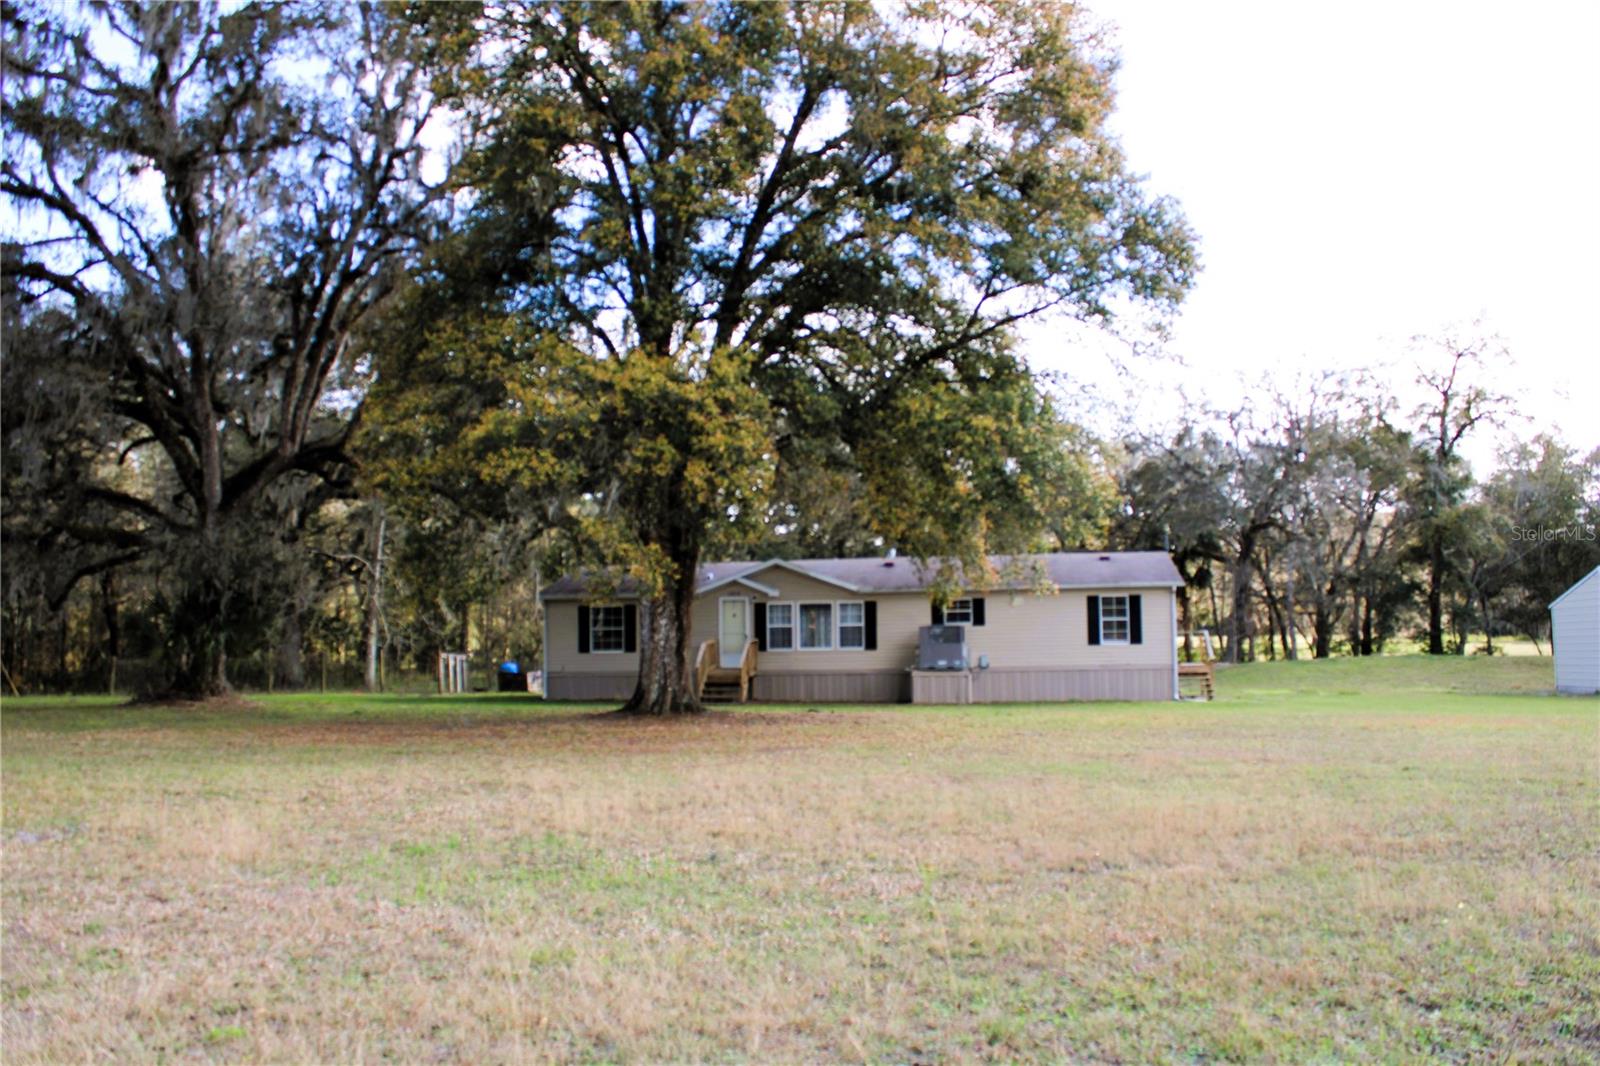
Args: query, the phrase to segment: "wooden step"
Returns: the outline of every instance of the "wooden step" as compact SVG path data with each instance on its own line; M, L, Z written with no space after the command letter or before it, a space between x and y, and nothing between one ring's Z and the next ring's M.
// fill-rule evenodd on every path
M708 680L702 693L702 701L709 703L719 703L742 702L740 698L740 686L737 680L730 682Z

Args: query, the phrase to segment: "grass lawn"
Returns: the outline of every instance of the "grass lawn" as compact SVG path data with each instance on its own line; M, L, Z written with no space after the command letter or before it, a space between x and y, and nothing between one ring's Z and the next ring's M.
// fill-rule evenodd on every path
M238 709L136 709L96 700L7 700L3 706L3 1045L5 1061L345 1061L1066 1059L1096 1061L1595 1061L1600 1055L1600 700L1553 698L1547 657L1264 664L1223 671L1216 703L945 708L763 708L666 723L594 718L592 708L499 697L268 696Z

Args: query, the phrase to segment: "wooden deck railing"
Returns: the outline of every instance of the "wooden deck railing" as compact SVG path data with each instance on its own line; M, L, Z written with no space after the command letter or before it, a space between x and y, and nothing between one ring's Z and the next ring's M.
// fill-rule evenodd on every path
M697 652L695 663L695 690L696 698L703 696L705 685L712 670L716 668L719 661L718 641L713 639L702 642Z
M745 644L740 664L740 695L741 702L747 702L750 695L750 684L756 672L758 644L757 640L751 639Z
M707 682L715 677L719 684L732 683L734 676L733 668L723 668L721 662L718 640L706 640L697 649L694 665L694 680L696 697L703 697ZM747 702L750 695L751 683L756 675L758 644L753 639L746 642L741 653L737 674L740 702Z
M1191 680L1197 683L1199 697L1208 700L1214 699L1214 664L1209 661L1205 662L1178 663L1178 676L1180 689L1184 680Z

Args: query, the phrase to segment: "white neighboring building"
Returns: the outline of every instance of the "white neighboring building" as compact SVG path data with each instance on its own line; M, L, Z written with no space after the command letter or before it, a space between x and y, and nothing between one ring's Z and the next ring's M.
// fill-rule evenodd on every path
M1600 693L1600 567L1596 567L1550 604L1557 692L1580 694Z

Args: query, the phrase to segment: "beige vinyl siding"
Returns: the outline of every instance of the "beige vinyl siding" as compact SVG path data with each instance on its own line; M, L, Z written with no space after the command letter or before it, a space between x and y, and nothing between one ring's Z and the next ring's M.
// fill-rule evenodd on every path
M1054 594L1012 593L985 593L985 626L968 627L968 651L975 666L979 655L988 655L990 669L1087 669L1165 667L1170 671L1174 650L1170 589L1075 589ZM1087 639L1087 596L1092 595L1125 595L1141 595L1142 641L1139 645L1090 645Z
M911 673L911 702L918 704L969 704L973 702L973 672L964 670L938 671L924 671L918 670Z
M760 653L758 665L760 675L820 673L859 674L904 670L914 660L918 626L927 625L930 617L929 601L924 593L902 594L856 593L779 568L768 568L747 576L761 585L778 590L779 595L771 598L737 583L704 593L693 606L692 649L703 641L718 638L719 601L724 597L748 597L752 603L794 603L797 611L801 603L877 602L878 647L875 651L795 649ZM837 642L837 606L833 613L835 646Z
M637 682L636 673L622 674L605 674L569 672L564 674L552 674L547 681L546 698L553 700L598 701L627 700L634 692Z
M1170 666L1173 650L1170 589L1113 590L1069 590L1055 594L985 592L985 625L967 628L971 656L988 655L991 669L1093 668ZM716 639L720 598L727 596L748 597L751 602L827 603L877 601L877 650L799 650L762 652L758 666L763 673L868 672L906 669L914 662L918 629L930 622L929 600L924 593L857 594L778 569L769 569L750 576L781 593L774 601L743 585L725 586L700 596L692 611L691 654L705 640ZM548 603L549 639L548 669L552 672L620 673L637 671L637 653L577 653L577 604L569 600ZM1087 595L1141 594L1143 639L1140 645L1089 645L1087 631Z
M911 702L923 704L1096 701L1128 701L1171 700L1172 682L1170 669L1162 667L1121 667L1113 669L997 669L941 672L921 671L912 672Z
M1082 701L1087 700L1128 701L1171 700L1173 693L1173 681L1170 667L1120 667L1115 669L973 670L972 699L977 703Z
M1171 699L1173 649L1172 590L1162 588L1077 590L1052 594L984 592L986 625L968 627L969 651L975 668L979 656L988 656L989 671L974 671L972 698L977 701L1065 699ZM744 597L751 603L792 602L801 603L877 602L876 650L770 650L759 655L755 697L762 700L852 702L909 699L918 630L931 622L927 593L857 593L771 566L746 576L779 592L775 598L736 582L700 595L691 612L690 661L703 641L716 639L721 598ZM577 653L577 602L547 602L547 667L552 698L622 698L631 692L638 667L638 653ZM1087 630L1088 595L1142 595L1142 642L1137 645L1089 645ZM833 632L837 643L837 606Z
M903 670L854 673L758 673L754 683L754 699L765 702L868 703L904 703L909 697L909 673Z
M546 668L550 674L572 673L626 675L634 678L638 673L639 657L637 652L600 652L578 653L578 603L574 601L554 601L546 603Z
M1074 590L1053 594L1017 593L977 593L985 598L985 625L967 627L970 656L989 655L991 669L1078 669L1160 667L1170 670L1174 646L1170 589ZM742 596L756 602L807 602L876 601L878 648L874 651L804 650L762 652L758 664L761 673L860 672L908 669L915 660L918 629L931 621L930 601L925 593L853 593L775 567L748 575L752 580L780 591L774 601L743 585L725 586L703 595L694 606L692 647L717 636L719 601L723 596ZM1087 597L1092 594L1106 595L1141 594L1143 641L1138 645L1089 645L1087 630Z

